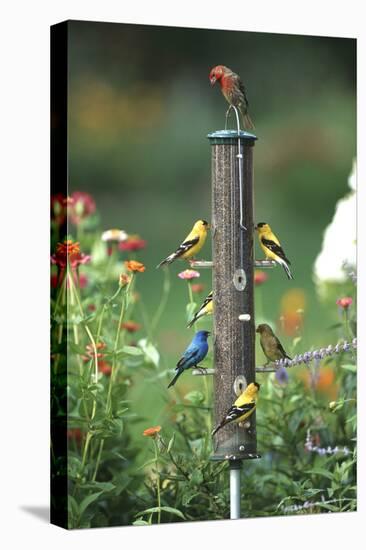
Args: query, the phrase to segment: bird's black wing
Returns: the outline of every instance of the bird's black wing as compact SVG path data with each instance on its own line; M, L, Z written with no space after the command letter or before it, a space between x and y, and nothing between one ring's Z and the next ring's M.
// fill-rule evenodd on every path
M292 359L287 355L287 354L278 338L275 336L277 347L282 354L283 354L284 358Z
M261 241L265 247L266 247L272 252L277 255L287 263L291 266L291 263L286 256L281 246L276 243L272 240L261 237Z
M197 312L197 314L203 310L212 300L213 293L211 291L207 297L206 297L201 306Z
M187 240L180 244L180 245L174 254L175 254L175 257L179 257L183 254L189 250L195 245L199 242L199 238L198 236L193 239Z
M255 402L251 402L245 404L241 406L237 406L233 405L229 410L225 417L224 422L225 424L235 420L239 418L246 413L251 411L255 406Z
M190 249L196 244L197 244L199 240L198 236L193 239L188 240L181 243L177 250L171 254L159 263L157 267L158 268L164 265L172 263L175 260L181 256Z

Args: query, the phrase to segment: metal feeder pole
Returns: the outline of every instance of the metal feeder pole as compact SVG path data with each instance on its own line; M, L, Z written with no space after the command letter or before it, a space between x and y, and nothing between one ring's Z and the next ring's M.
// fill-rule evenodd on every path
M212 148L212 209L213 271L213 292L215 308L214 319L214 411L215 425L218 424L235 400L239 387L255 381L255 338L253 274L254 261L253 252L253 147L257 136L237 129L218 131L208 135ZM214 452L210 459L219 461L228 460L230 465L230 483L231 519L240 518L240 471L242 460L258 457L256 445L255 415L250 416L250 425L240 426L235 423L229 424L218 431L214 439Z

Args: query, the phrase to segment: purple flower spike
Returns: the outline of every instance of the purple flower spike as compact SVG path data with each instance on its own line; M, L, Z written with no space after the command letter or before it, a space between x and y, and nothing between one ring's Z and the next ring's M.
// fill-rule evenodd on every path
M285 367L279 367L276 372L275 376L277 381L282 385L286 384L288 381L288 373Z

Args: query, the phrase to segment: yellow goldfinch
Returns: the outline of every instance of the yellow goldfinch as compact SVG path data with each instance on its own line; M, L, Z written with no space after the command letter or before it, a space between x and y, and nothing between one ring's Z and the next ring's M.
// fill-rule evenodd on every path
M291 263L285 254L277 237L272 231L270 226L266 222L262 222L257 224L255 228L258 232L259 240L260 245L267 259L273 260L283 267L289 279L293 279L293 277L289 267Z
M222 427L231 422L235 422L237 423L242 422L248 418L255 410L258 396L258 392L260 388L259 384L255 382L249 384L246 388L236 400L232 406L228 411L225 416L217 427L212 431L211 435L214 436Z
M194 225L191 231L180 245L175 252L171 254L161 262L157 267L158 268L166 264L170 264L171 263L178 258L184 259L188 259L193 257L200 251L204 244L207 236L207 232L210 227L207 221L203 220L198 220Z
M271 328L268 324L261 324L257 326L256 332L260 334L260 343L263 351L265 355L269 362L275 362L276 360L285 359L283 358L291 359L287 354L278 338L276 336Z
M187 328L191 328L194 323L203 316L212 314L213 310L213 292L211 291L208 296L207 296L198 310L194 315L190 322L188 323Z

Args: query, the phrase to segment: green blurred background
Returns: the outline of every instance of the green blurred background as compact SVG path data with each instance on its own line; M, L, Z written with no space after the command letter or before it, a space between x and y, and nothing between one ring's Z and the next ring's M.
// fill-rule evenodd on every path
M69 194L77 190L87 191L95 197L103 229L118 227L148 240L147 248L137 254L148 268L138 284L149 316L153 315L160 301L163 273L154 266L181 242L197 218L210 219L210 186L211 154L207 133L224 127L227 105L217 87L211 88L207 75L214 65L225 64L241 75L247 90L257 141L254 152L255 180L255 221L268 221L275 228L292 263L295 280L289 283L281 268L270 271L268 281L261 286L262 316L276 324L281 313L281 299L290 286L304 291L304 346L329 344L334 338L327 328L337 320L337 308L332 315L318 299L312 279L313 261L320 250L323 231L332 218L336 201L348 191L347 181L356 149L356 41L351 39L192 29L84 22L71 22L69 28ZM186 283L175 276L187 266L178 261L171 266L172 289L157 337L160 351L172 368L192 335L185 329ZM211 288L211 272L202 270L200 280L206 287L200 301ZM211 259L210 241L201 252L201 258ZM283 335L285 348L291 342ZM257 257L263 257L257 246ZM264 359L260 352L258 364Z

